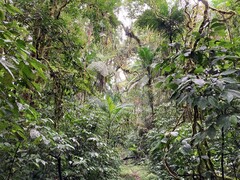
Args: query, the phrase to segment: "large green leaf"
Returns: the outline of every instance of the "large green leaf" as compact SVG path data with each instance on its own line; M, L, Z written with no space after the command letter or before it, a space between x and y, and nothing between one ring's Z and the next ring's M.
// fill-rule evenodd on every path
M208 135L210 139L214 139L214 138L216 135L216 130L214 126L215 125L211 125L207 130L207 135Z
M3 21L5 19L5 15L3 11L1 9L0 12L0 21Z
M227 99L228 104L229 103L233 100L234 96L231 92L225 91L224 92L222 95L222 96L226 101Z
M183 153L185 155L190 154L191 150L192 150L192 148L190 144L184 144L180 149L181 153Z
M26 44L25 41L21 40L22 39L17 39L16 42L17 47L20 49L25 49L26 48Z
M30 63L35 69L38 73L39 76L46 80L46 76L43 70L46 69L46 66L37 60L35 59L30 59L29 61Z
M200 96L200 98L198 100L197 104L199 107L200 108L204 110L204 108L205 110L208 105L208 101L206 97Z
M219 116L216 122L216 125L220 128L224 128L225 131L228 130L228 129L230 126L231 125L229 120L229 116L224 115L220 115L222 116Z
M193 144L194 146L199 144L200 143L206 138L207 134L206 132L200 132L196 134L195 134L192 139L193 139Z
M225 71L219 74L223 76L224 76L228 75L233 74L237 71L233 69L230 69Z
M194 71L195 74L200 74L204 72L204 68L201 66L197 66L197 67Z
M17 13L22 14L22 11L20 10L16 7L11 4L7 3L9 4L5 4L6 10L10 13L14 15Z
M12 77L13 79L14 77L13 73L10 69L10 68L14 68L15 70L15 66L11 63L5 60L4 61L2 57L0 60L0 64L3 66L7 73L9 73Z
M229 119L230 123L236 126L238 123L238 119L236 115L233 115L229 117Z
M169 14L169 9L168 2L165 0L156 0L155 3L156 3L156 7L159 12L159 14L165 17L167 17Z
M202 79L192 79L193 82L197 85L201 87L205 85L207 83Z
M26 75L24 76L30 80L34 80L36 76L35 75L29 66L24 63L25 62L21 62L20 61L19 66L23 74L24 75Z
M228 89L227 92L230 93L236 98L240 99L240 91L232 89Z
M109 96L106 97L108 107L109 113L113 113L113 112L116 107L116 106L113 101L111 97Z
M231 83L231 84L235 83L239 83L234 79L229 77L225 77L220 80L222 80L227 83Z
M217 99L215 97L211 96L209 96L208 99L209 104L211 105L215 108L219 108L218 104L219 104Z

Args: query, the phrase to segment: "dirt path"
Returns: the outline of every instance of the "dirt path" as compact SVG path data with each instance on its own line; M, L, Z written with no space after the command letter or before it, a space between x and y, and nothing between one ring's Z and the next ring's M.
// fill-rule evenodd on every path
M122 180L158 180L158 177L152 173L148 170L147 166L141 165L129 164L125 164L121 166L121 171L120 176Z

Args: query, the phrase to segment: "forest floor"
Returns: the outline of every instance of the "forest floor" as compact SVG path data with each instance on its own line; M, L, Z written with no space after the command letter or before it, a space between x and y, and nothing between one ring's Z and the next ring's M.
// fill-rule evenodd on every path
M122 180L158 180L158 177L149 171L147 166L146 165L138 164L133 163L135 162L129 161L131 162L127 162L122 165L121 168L120 176Z

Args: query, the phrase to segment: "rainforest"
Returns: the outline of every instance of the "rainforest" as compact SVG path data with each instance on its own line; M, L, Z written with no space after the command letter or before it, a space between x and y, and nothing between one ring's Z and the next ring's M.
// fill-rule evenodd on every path
M173 180L240 180L240 0L67 0L0 0L0 180Z

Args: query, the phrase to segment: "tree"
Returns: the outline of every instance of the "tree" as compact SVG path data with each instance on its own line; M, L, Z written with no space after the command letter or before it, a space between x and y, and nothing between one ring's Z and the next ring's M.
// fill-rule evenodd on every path
M160 0L153 2L149 2L150 9L145 10L142 15L139 16L136 23L140 28L149 28L152 30L162 33L168 38L170 43L173 43L174 39L178 34L182 32L182 28L184 20L184 16L183 9L179 8L179 2L175 1L173 6L171 8L170 5L164 0Z
M161 157L162 161L161 165L165 167L170 176L179 179L180 177L205 178L217 178L228 179L237 178L235 171L237 166L234 161L233 167L234 171L229 170L228 165L224 163L231 161L231 155L225 155L234 153L225 146L227 141L229 146L235 147L235 143L232 144L230 139L226 138L227 130L236 128L237 119L236 116L239 110L238 103L239 99L238 74L237 66L239 57L239 53L229 44L235 44L234 47L238 46L237 42L232 40L228 30L229 26L221 21L223 20L218 15L223 15L230 19L235 13L232 11L222 11L209 6L208 1L202 1L197 3L194 7L202 6L204 12L199 27L193 26L184 39L188 41L189 35L191 32L194 36L190 43L183 43L180 53L173 53L160 66L162 71L167 67L171 68L173 63L178 65L174 69L170 70L174 72L166 76L165 86L173 90L171 98L177 103L178 107L182 109L182 114L178 117L175 125L164 135L160 138L161 140L152 150L153 162L157 163L156 156ZM186 22L189 26L189 20L193 24L198 22L200 19L195 19L196 15L194 15ZM209 10L212 10L216 15L213 19L209 16ZM159 150L165 151L165 156L158 152ZM174 152L177 153L175 157L169 155ZM171 166L170 164L178 164L180 167ZM209 147L219 147L213 150ZM189 134L187 136L183 135L185 133ZM233 136L228 133L228 137ZM186 12L188 16L191 13ZM187 168L186 163L190 165ZM200 13L198 10L194 12ZM185 138L181 138L182 134ZM186 4L185 9L188 9Z
M151 170L162 179L239 179L239 142L240 134L239 127L240 101L239 84L240 65L239 12L239 0L212 0L212 4L205 0L193 1L183 0L170 3L164 0L151 1L131 0L122 2L114 0L43 0L14 0L8 1L0 1L0 155L0 179L118 179L121 164L120 157L124 161L128 159L135 163L148 164ZM137 19L133 27L127 27L117 19L117 10L127 6L127 13L132 17ZM119 28L123 27L127 37L134 40L120 42Z
M113 161L117 162L113 151L106 149L105 144L99 145L105 141L100 138L91 143L87 143L90 139L97 135L93 132L86 134L87 130L86 123L83 118L79 119L75 116L70 116L68 106L74 108L73 104L80 106L77 102L76 96L84 93L83 102L95 92L89 90L93 87L92 80L92 75L86 70L87 62L85 60L89 51L87 48L87 37L84 30L85 24L89 19L83 14L87 12L91 15L88 2L74 1L10 1L12 2L1 3L1 20L6 20L0 23L4 30L1 34L1 54L4 56L1 59L1 87L2 97L6 99L2 102L3 108L1 126L1 154L3 158L1 165L1 175L3 179L15 179L20 177L44 179L52 177L62 179L66 177L81 178L94 178L98 176L103 179L111 176L116 173L117 166L106 168ZM87 150L90 154L95 148L98 153L107 155L91 163L87 160L89 157L83 157ZM103 12L108 14L108 9L104 9L110 5L115 6L116 4L111 1L101 1L99 5L103 6L99 13ZM85 147L74 154L74 150L79 149L79 143L81 140L86 143ZM80 128L81 123L83 125L82 130L74 137L75 130ZM81 176L76 176L85 165L85 172L80 172ZM79 165L77 169L71 170L76 163ZM88 172L95 174L94 177L89 177ZM92 21L97 20L98 16L90 18ZM84 12L79 13L80 8L84 8ZM106 28L110 33L111 25ZM110 21L105 21L102 25L106 25ZM68 125L72 122L74 127ZM112 12L113 8L109 12L114 16ZM83 159L80 162L76 159ZM75 121L82 122L76 124ZM102 17L108 19L109 17Z

